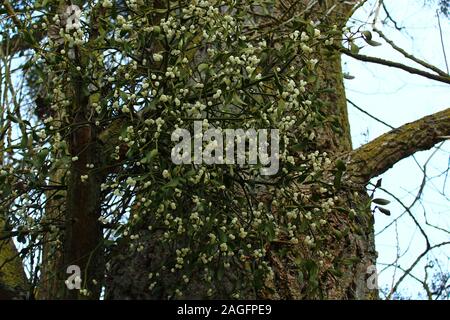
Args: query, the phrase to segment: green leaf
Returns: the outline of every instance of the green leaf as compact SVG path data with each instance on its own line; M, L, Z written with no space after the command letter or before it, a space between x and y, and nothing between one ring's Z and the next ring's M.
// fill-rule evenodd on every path
M346 166L344 162L343 161L339 159L340 160L337 160L336 164L336 168L340 171L344 171L346 170Z
M175 178L174 178L162 187L164 189L173 189L177 187L180 183L180 182L184 182L183 181L181 178L177 177Z
M338 230L333 230L333 232L335 236L338 240L342 239L343 235L342 237L342 233Z
M153 12L157 13L162 14L166 13L168 9L166 8L155 8L154 7Z
M343 75L345 79L350 80L352 80L356 78L348 73L344 73Z
M199 72L202 72L208 69L209 69L209 64L205 63L200 63L202 64L199 64L197 68Z
M346 258L342 260L342 264L345 265L349 266L359 263L361 260L362 259L357 257L354 257L350 258Z
M380 207L377 207L378 210L384 214L388 216L392 215L391 214L390 210Z
M342 271L335 269L329 269L328 271L334 276L338 277L342 277L343 273Z
M317 79L317 76L313 74L309 75L307 78L307 82L310 83L315 83Z
M46 149L41 150L36 156L33 161L35 167L40 168L43 164L46 158L49 153L49 150L45 148Z
M371 46L381 46L382 44L376 41L372 40L365 39L366 42Z
M303 272L299 271L297 277L298 282L300 283L304 283L304 277Z
M34 38L29 31L25 30L22 34L22 36L25 41L26 42L32 44L36 41L35 40Z
M387 205L391 202L390 201L385 199L380 198L376 198L371 201L374 203L380 205Z
M224 231L219 230L218 235L220 236L218 237L221 243L226 243L227 241L227 237L226 233L222 232Z
M311 281L315 281L317 278L318 273L319 269L318 266L315 261L311 260L308 260L304 261L304 267L308 273L308 279L311 283Z
M146 154L146 158L145 156L146 161L144 162L148 163L151 163L156 156L158 155L158 150L156 149L154 149L152 150Z
M359 46L358 46L354 43L352 41L351 45L350 50L353 54L358 54L360 49Z
M110 247L114 246L116 242L113 240L109 239L105 239L104 241L103 239L103 245L104 243L105 247Z
M368 41L372 40L372 33L369 31L364 31L362 32L363 38L367 41L368 39Z
M341 185L342 178L343 172L344 171L338 171L335 176L334 181L334 188L336 189L340 189Z
M240 98L238 94L234 93L232 99L232 103L237 106L247 105L246 104L241 98Z
M25 149L28 145L28 136L26 135L22 135L20 147L23 149Z
M303 144L298 144L291 146L291 149L293 152L297 152L305 149L305 145Z
M225 272L224 268L223 263L220 263L218 267L217 274L217 278L218 280L222 280L224 275L224 270Z
M277 72L274 72L275 79L275 83L278 89L279 93L282 93L284 91Z

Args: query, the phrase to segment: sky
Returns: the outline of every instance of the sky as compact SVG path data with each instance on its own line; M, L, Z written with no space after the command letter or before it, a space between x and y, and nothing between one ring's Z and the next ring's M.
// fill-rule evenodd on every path
M450 86L388 67L361 62L348 57L343 57L343 70L356 78L345 81L347 98L364 110L394 127L399 126L450 107ZM398 31L390 25L384 26L378 22L377 27L397 45L418 57L444 70L446 66L443 50L444 46L450 64L450 19L441 15L440 22L443 33L443 45L441 42L435 5L424 6L424 0L384 0L390 14L404 30ZM425 249L425 241L419 230L400 204L394 198L379 190L374 195L392 201L387 207L392 212L391 216L375 213L376 248L379 255L377 268L380 273L378 278L380 288L389 287L403 274L399 269L392 268L382 271L386 264L394 264L406 270ZM450 142L445 142L439 149L416 153L415 157L418 163L422 165L432 156L427 165L428 180L421 198L414 207L412 213L421 224L426 226L425 219L445 230L450 231L450 178L442 174L448 169L450 157ZM382 176L382 186L408 206L413 202L423 179L423 172L411 156L399 162ZM349 115L354 149L391 130L349 105ZM417 64L405 58L377 37L373 39L384 44L376 47L367 46L360 51L361 54L384 58L420 68ZM357 26L364 22L368 22L367 30L371 30L372 13L377 1L370 0L354 14L353 20ZM409 276L400 287L403 297L425 298L420 283ZM428 257L437 258L443 271L450 272L450 245L436 250ZM431 245L450 240L450 233L425 226L425 231L429 234ZM424 258L411 273L419 279L423 278L427 258ZM381 231L391 223L391 227ZM381 13L382 18L387 16Z

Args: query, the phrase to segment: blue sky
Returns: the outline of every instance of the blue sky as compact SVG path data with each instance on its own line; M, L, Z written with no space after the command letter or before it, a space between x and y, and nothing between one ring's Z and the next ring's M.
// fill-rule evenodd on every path
M388 67L361 62L344 56L343 64L344 70L354 76L354 80L346 80L347 98L371 114L393 126L397 127L425 116L450 107L450 89L448 85L430 80ZM377 25L384 34L405 50L424 60L446 71L446 66L440 38L435 5L425 6L422 0L385 0L386 6L399 25L406 28L401 32L390 26ZM384 227L399 217L397 226L393 225L376 237L376 245L379 253L378 268L381 271L385 264L395 263L398 247L401 258L396 262L399 267L407 268L425 248L425 242L414 222L407 214L403 214L405 210L392 197L379 190L375 195L393 201L388 207L393 214L389 217L376 212L376 232L380 232ZM427 220L446 230L450 230L450 176L444 186L445 174L428 181L422 197L411 212L425 226L425 211ZM403 160L382 176L383 180L383 187L391 192L408 206L413 202L422 181L423 173L412 157ZM381 135L390 129L365 115L350 105L349 114L352 132L353 144L355 148ZM446 141L438 152L434 150L416 153L416 160L422 165L434 154L427 166L427 176L433 177L443 173L449 167L450 143ZM364 48L360 53L396 61L416 67L422 68L395 51L384 42L382 46ZM377 1L369 0L353 17L356 25L366 22L371 23L374 17L369 15L373 10ZM391 287L394 279L398 279L402 272L392 267L380 274L379 283L381 287ZM450 247L435 250L430 257L439 259L442 269L449 272L450 268ZM407 295L417 297L421 289L421 284L409 276L400 288ZM425 227L432 244L450 240L450 234L430 227ZM450 22L448 18L441 16L441 25L444 36L444 47L447 51L447 58L450 58ZM428 259L424 258L420 264L414 269L413 274L419 278L424 276L423 268Z

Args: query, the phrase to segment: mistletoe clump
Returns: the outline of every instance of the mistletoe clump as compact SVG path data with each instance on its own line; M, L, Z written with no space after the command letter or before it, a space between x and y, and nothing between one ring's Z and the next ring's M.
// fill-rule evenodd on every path
M62 216L49 218L47 203L63 207L60 202L66 195L63 189L50 192L42 186L56 185L63 186L74 179L85 185L99 183L102 205L98 220L105 229L103 245L109 258L118 249L125 260L132 255L149 256L148 279L142 279L151 295L162 298L192 296L193 291L197 297L240 297L243 292L262 292L271 286L275 276L273 251L279 246L303 248L304 255L293 259L315 288L319 274L332 267L329 254L321 245L327 239L328 215L336 208L338 199L333 191L335 187L325 176L326 171L334 167L328 155L316 150L316 130L323 120L317 82L318 51L332 45L339 31L318 21L305 21L298 17L277 21L284 16L278 12L276 1L180 1L161 4L144 0L119 2L91 2L81 9L80 22L68 25L64 14L45 17L47 25L57 26L57 32L48 35L42 47L36 48L29 63L43 90L49 93L47 110L31 122L15 118L22 135L15 147L20 151L0 169L3 203L15 213L8 220L27 246L51 239L60 248L64 222ZM194 121L201 121L202 129L279 129L279 172L270 176L260 175L263 164L245 165L193 163L175 165L171 160L173 130L182 129L194 132ZM85 130L86 135L96 135L97 157L84 161L83 151L72 148L74 130ZM81 160L85 162L83 172L74 170ZM107 260L106 270L114 266Z

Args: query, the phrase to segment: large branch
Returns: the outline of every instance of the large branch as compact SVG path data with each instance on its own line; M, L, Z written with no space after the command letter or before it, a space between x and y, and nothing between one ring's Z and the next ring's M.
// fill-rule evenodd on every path
M394 164L418 151L426 150L431 148L436 144L449 138L450 134L450 108L445 110L425 117L411 123L406 124L385 134L370 142L364 145L350 153L350 158L348 162L347 178L349 178L352 183L367 184L371 178L375 177L383 173L393 166Z

